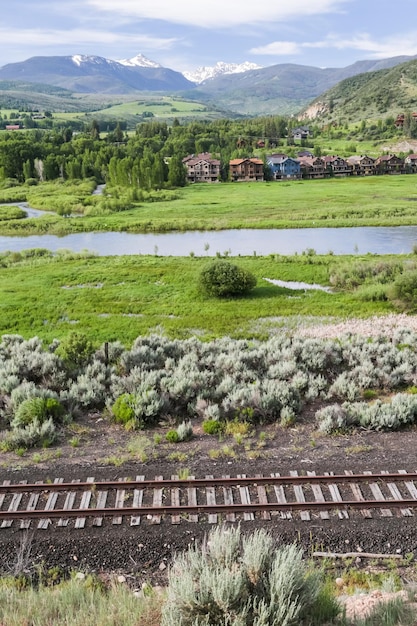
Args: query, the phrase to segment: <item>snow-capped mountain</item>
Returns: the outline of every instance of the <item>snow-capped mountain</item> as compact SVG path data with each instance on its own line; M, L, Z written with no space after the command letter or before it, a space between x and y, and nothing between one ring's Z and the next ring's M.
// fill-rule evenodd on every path
M200 84L207 80L212 79L220 75L242 73L250 70L261 69L262 66L247 61L240 64L232 63L227 63L220 61L213 66L207 66L200 67L191 72L183 72L183 74L189 81Z
M71 57L72 62L78 67L92 65L101 65L112 64L116 62L103 57L91 55L82 55L78 54Z
M192 88L196 85L189 81L180 73L163 67L139 54L135 57L122 62L99 56L76 54L71 56L33 57L25 61L6 65L0 68L0 80L20 80L63 87L78 93L131 93L135 91L179 91Z
M116 60L119 64L130 67L145 67L158 68L163 67L158 63L149 59L141 54L139 54L129 59Z

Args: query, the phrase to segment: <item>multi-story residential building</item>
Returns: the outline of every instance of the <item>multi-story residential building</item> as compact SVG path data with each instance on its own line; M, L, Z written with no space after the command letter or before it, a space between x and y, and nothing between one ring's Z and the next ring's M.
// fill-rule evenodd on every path
M274 154L267 157L267 164L271 170L272 173L275 180L290 179L297 179L301 177L301 169L299 161L283 154Z
M263 168L264 164L262 160L258 158L241 158L239 159L234 159L230 160L229 164L230 180L238 182L243 181L264 181L264 175Z
M195 155L190 155L184 158L183 162L187 169L187 180L190 182L218 182L220 175L220 160L212 158L210 153L202 153Z
M375 175L377 172L375 163L375 159L366 155L353 155L346 159L347 163L352 166L352 173L355 175Z

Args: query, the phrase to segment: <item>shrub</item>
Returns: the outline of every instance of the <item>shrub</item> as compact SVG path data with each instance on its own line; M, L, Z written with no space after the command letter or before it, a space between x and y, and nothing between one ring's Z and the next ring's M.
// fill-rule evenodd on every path
M184 420L177 428L178 438L179 436L179 441L185 441L191 439L191 438L193 434L193 430L192 425L190 421L185 422Z
M395 300L399 300L408 306L414 309L417 305L417 270L405 272L395 279L390 296Z
M204 433L211 435L219 434L223 429L223 424L217 420L215 419L208 419L203 421L202 427Z
M177 430L173 429L172 429L167 432L165 437L168 442L173 443L178 443L180 440Z
M28 448L36 446L48 447L53 443L56 438L56 429L52 417L42 423L35 419L23 429L19 427L7 432L0 442L0 449L6 451L13 450L17 450L21 448Z
M79 369L89 361L93 353L93 345L84 333L72 332L67 337L62 340L56 351L56 353L64 362L66 366L70 371Z
M302 551L294 545L275 549L272 538L262 530L256 531L248 537L241 537L240 528L218 528L210 533L208 540L202 548L190 547L188 552L176 557L169 575L167 601L163 608L162 622L163 626L256 626L286 626L302 624L308 616L309 623L324 623L335 617L339 611L339 605L327 603L328 611L321 610L320 621L316 620L319 599L323 591L323 584L319 575L308 569L302 558Z
M135 418L135 398L134 394L129 394L125 393L118 397L111 408L113 414L117 423L126 424Z
M11 424L13 428L24 427L36 421L42 424L51 418L54 423L60 422L64 414L64 409L60 402L53 398L32 397L23 401L18 407L13 420Z
M224 260L216 260L203 269L200 275L199 282L200 289L208 296L219 297L241 296L247 293L255 287L257 281L255 276L251 273L236 265Z

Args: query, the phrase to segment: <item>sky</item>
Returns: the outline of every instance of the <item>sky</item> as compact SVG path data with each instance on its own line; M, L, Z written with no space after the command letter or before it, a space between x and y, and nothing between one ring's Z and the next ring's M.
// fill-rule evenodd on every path
M417 0L403 0L398 4L389 0L276 0L258 3L250 0L112 0L15 0L0 15L0 66L37 56L96 55L116 60L130 58L140 53L166 67L179 71L190 71L202 66L211 66L220 61L231 63L252 62L264 66L286 63L324 67L344 67L360 60L417 54Z

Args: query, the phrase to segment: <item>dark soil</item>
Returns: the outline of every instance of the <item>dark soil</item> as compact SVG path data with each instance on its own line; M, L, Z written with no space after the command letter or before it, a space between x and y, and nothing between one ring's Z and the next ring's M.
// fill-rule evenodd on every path
M406 470L413 473L417 467L417 428L395 433L359 431L349 435L321 436L311 427L308 415L304 416L305 422L289 428L274 425L260 428L247 436L229 435L220 438L204 434L200 425L194 425L194 438L188 442L169 444L164 438L169 426L139 433L129 433L97 414L91 414L62 435L61 445L51 449L25 453L22 457L12 454L2 454L0 480L50 481L60 476L66 481L94 476L95 480L114 479L144 475L148 480L160 475L166 478L183 473L197 477L245 474L251 476L276 472L285 475L295 469L301 474L307 471L343 473L348 469L358 473ZM146 519L137 527L111 525L111 520L105 520L102 528L93 527L89 520L85 530L74 530L71 522L67 528L52 524L49 530L35 530L32 536L30 556L27 560L27 569L41 563L46 569L56 566L67 572L73 569L98 572L120 571L140 582L165 582L167 566L175 553L196 542L200 543L212 527L207 522L191 523L183 519L179 525L172 525L169 519L163 519L161 525L153 525ZM242 532L249 532L262 526L270 531L279 543L298 542L310 555L314 551L350 552L359 550L388 554L417 555L417 526L414 517L404 518L394 512L393 518L363 519L359 513L352 513L349 520L340 520L336 514L326 521L313 514L313 522L302 522L296 513L290 521L274 514L271 521L241 521ZM15 567L23 534L14 523L10 529L0 529L0 565L2 572L11 571Z

